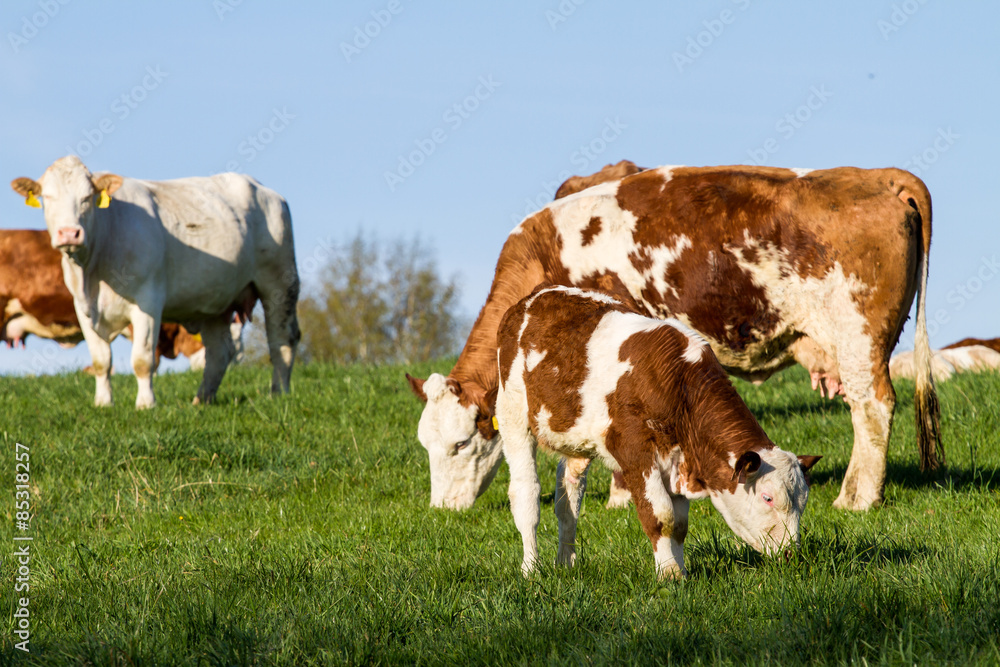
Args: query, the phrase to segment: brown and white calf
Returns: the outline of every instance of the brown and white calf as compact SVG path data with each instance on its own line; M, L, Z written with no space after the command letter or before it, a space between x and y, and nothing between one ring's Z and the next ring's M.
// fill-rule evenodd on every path
M633 497L640 521L654 548L656 573L661 578L685 576L683 542L687 533L689 500L709 497L733 531L755 549L769 553L799 542L799 524L809 493L804 474L820 457L798 457L774 446L733 387L705 339L678 320L646 318L603 293L563 287L545 288L520 301L504 315L498 331L499 388L496 403L496 415L510 472L510 508L523 541L522 573L531 573L538 558L536 531L539 520L539 484L535 458L537 446L563 456L558 475L555 508L559 521L558 564L572 565L575 560L575 537L586 470L596 457L621 475Z
M752 166L668 167L640 171L557 200L519 224L509 236L499 256L492 288L454 368L447 377L434 374L426 382L410 377L411 388L426 402L417 433L430 458L432 504L455 508L469 507L489 482L499 462L499 439L491 424L491 394L498 385L495 351L497 324L510 307L542 283L609 290L626 296L646 316L677 319L704 336L727 373L757 382L799 361L832 393L843 394L850 408L854 432L853 451L835 507L862 511L881 502L884 493L887 450L896 397L887 365L916 295L917 303L915 328L917 437L921 468L936 468L943 459L926 326L926 289L931 231L931 198L921 179L903 170L840 168L814 171Z

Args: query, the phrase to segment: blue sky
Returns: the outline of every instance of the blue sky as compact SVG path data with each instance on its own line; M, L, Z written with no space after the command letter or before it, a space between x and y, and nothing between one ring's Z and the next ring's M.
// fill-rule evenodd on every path
M804 3L721 0L697 3L576 1L441 3L383 0L341 3L214 0L142 3L37 0L4 2L0 14L0 174L5 182L22 175L37 178L54 159L76 151L90 168L153 180L239 170L283 193L291 205L300 272L308 286L326 252L365 230L386 241L417 236L433 251L443 275L459 277L465 314L473 318L486 297L498 253L509 231L525 213L544 204L566 175L589 173L626 157L643 166L760 163L792 167L905 167L925 180L933 196L934 228L929 295L932 345L941 346L967 336L999 336L1000 235L993 203L1000 139L996 124L1000 70L1000 3L849 0ZM34 372L87 365L85 345L66 352L49 342L31 338L27 352L0 350L0 372ZM42 228L43 216L11 191L0 199L0 228ZM128 343L114 344L116 368L128 369ZM910 324L899 347L913 347Z

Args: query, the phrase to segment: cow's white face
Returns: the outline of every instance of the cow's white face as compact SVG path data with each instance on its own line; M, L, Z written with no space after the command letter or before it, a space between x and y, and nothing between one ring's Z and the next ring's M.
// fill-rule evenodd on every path
M789 545L798 545L800 540L800 520L808 499L809 489L802 466L794 454L776 448L760 452L761 463L759 468L747 476L745 483L738 484L735 493L724 491L711 493L711 500L733 531L757 551L772 554L777 553Z
M45 221L52 240L53 247L62 250L71 256L86 255L87 244L93 229L96 208L101 204L102 196L109 198L121 184L122 180L118 175L106 174L95 178L77 156L68 156L58 160L50 166L37 182L27 178L18 178L11 184L15 191L25 196L28 203L37 202L43 205Z
M461 405L457 394L445 377L439 374L433 374L422 384L427 401L418 425L418 438L429 454L431 478L431 506L453 509L464 509L472 506L477 497L488 488L499 466L503 454L499 437L485 439L475 425L479 410L474 405L466 406Z

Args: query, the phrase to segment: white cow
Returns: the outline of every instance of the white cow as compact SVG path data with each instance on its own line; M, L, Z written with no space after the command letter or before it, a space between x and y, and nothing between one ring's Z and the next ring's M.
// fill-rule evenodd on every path
M27 178L16 178L11 185L32 207L42 203L53 247L62 251L63 274L92 357L96 378L96 406L112 405L111 386L108 377L111 366L110 340L132 323L134 332L131 360L138 384L137 409L155 405L152 383L156 337L162 320L181 322L193 333L200 332L206 349L205 373L194 403L211 402L235 352L229 326L234 312L246 316L258 298L262 302L273 370L272 393L288 392L296 345L300 337L296 314L299 286L288 205L281 196L247 176L231 173L166 181L144 181L106 173L92 174L75 155L55 161L37 182Z

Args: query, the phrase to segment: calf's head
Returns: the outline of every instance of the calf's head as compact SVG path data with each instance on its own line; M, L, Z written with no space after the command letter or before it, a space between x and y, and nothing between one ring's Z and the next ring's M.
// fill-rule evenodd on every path
M710 498L733 531L756 550L770 554L776 553L790 545L798 545L800 540L800 520L808 499L809 488L805 473L822 457L816 456L796 456L777 447L746 452L735 461L730 488L710 492Z
M44 204L44 215L53 246L73 256L86 249L88 239L95 223L96 209L109 207L111 195L122 185L122 177L112 174L92 175L78 157L71 155L58 160L49 167L38 181L23 177L15 179L11 184L14 191L23 196L29 206L38 207Z
M453 379L433 373L425 381L407 375L412 391L426 403L418 425L418 438L429 455L431 478L431 506L458 510L470 507L492 482L502 458L502 449L498 434L492 424L494 393L490 394L469 382L464 386Z

